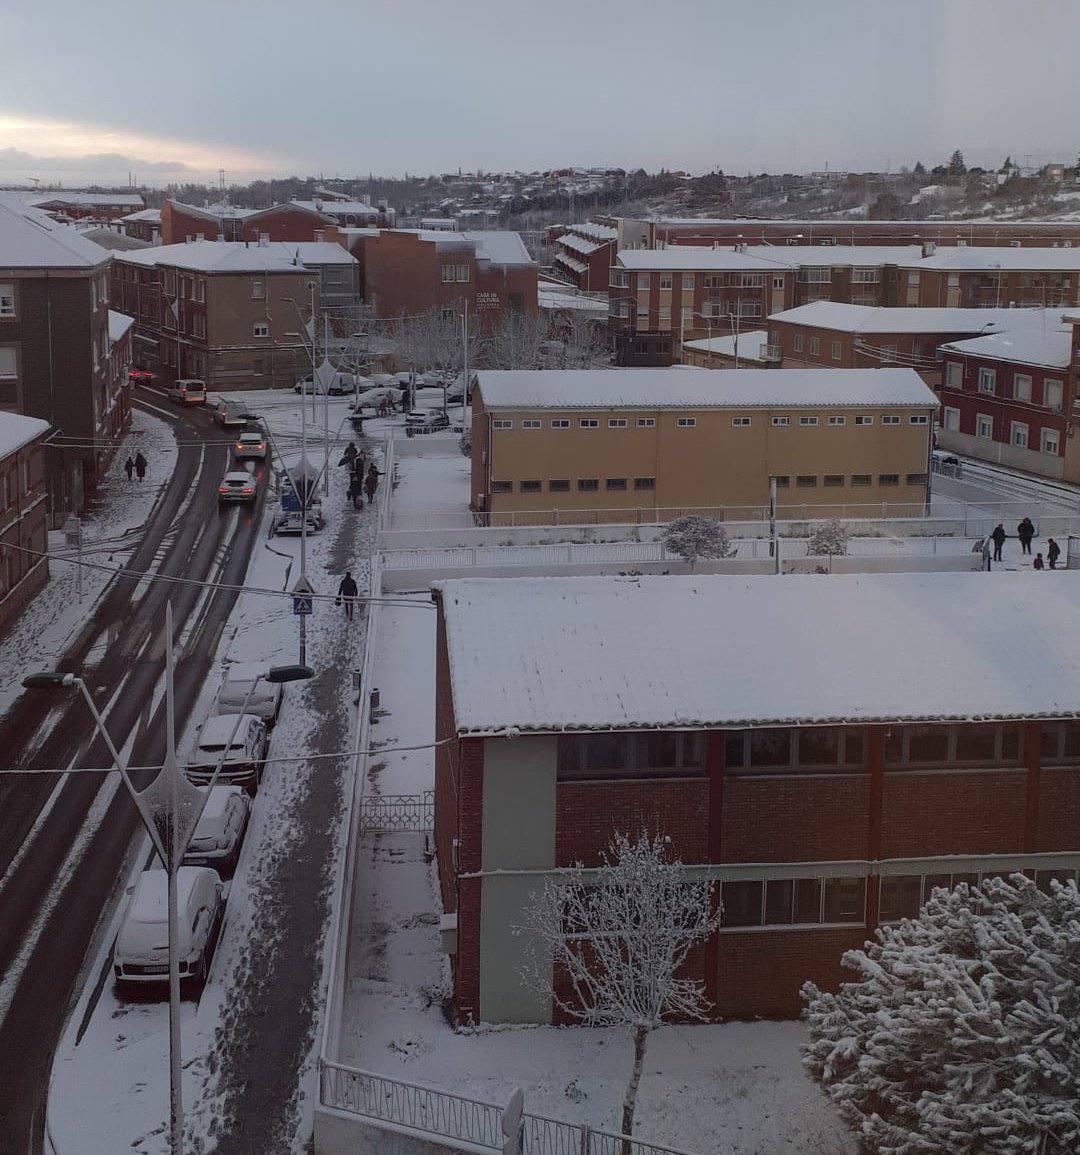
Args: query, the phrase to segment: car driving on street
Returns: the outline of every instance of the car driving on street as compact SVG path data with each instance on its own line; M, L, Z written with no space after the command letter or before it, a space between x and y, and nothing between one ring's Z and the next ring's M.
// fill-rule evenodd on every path
M205 382L199 379L177 379L170 388L168 394L169 399L180 404L204 404L206 400L206 387Z
M237 428L245 426L250 417L244 405L240 402L222 399L215 404L213 412L214 421L223 428Z
M244 503L252 503L256 500L258 485L258 480L255 475L243 470L233 470L226 473L222 479L218 491L219 503L239 502Z
M222 768L218 778L218 784L243 786L250 794L254 794L261 778L268 745L268 730L262 719L255 715L231 713L211 716L201 726L193 749L187 761L185 772L189 780L197 786L210 784L217 762L222 760Z
M258 460L264 460L267 454L267 442L263 433L257 432L245 432L240 434L234 444L233 449L234 458L238 461L253 459Z

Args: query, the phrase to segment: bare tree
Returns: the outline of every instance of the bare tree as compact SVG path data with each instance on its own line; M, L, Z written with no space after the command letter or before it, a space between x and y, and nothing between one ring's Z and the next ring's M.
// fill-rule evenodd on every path
M848 529L840 520L833 518L825 521L816 526L809 538L807 552L809 556L843 556L847 554L849 537Z
M664 548L684 559L693 571L699 558L714 559L734 556L736 549L730 542L720 520L699 515L686 515L673 520L665 529L661 538Z
M708 1009L702 983L682 974L690 949L713 933L719 925L719 909L713 908L710 882L692 880L683 864L671 855L667 838L641 833L635 841L617 832L600 866L589 872L580 863L556 876L547 876L526 911L523 929L535 936L539 953L523 976L540 991L551 990L555 1006L566 1015L592 1026L619 1026L631 1032L634 1048L633 1068L623 1098L621 1131L630 1137L649 1035L668 1017L702 1020Z

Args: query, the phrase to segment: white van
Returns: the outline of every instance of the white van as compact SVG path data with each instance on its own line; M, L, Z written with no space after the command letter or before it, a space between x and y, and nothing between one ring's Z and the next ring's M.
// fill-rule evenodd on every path
M255 663L238 663L228 667L225 671L215 704L215 714L235 714L245 709L244 704L250 691L246 712L258 716L269 728L274 725L279 711L284 688L282 684L269 683L265 679L255 682L259 675L266 672L266 666Z

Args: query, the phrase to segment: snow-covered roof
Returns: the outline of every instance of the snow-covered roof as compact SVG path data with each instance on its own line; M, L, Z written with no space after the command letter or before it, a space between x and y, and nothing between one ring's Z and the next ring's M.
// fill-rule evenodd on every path
M875 246L871 245L747 245L744 251L748 254L798 266L871 268L920 259L923 251L920 245Z
M897 262L901 268L953 271L1049 271L1080 271L1080 249L1044 247L999 247L951 246L939 249L933 255L912 261Z
M593 222L571 225L573 232L600 242L614 241L618 239L618 230L612 227Z
M689 245L677 245L661 249L639 249L619 250L616 256L617 263L623 268L634 271L733 270L778 271L792 266L783 260L783 250L778 247L776 258L765 258L738 251L732 248L713 248Z
M715 370L683 366L662 368L535 370L480 370L475 376L486 409L627 409L756 408L933 407L938 404L934 394L913 369L837 369Z
M437 583L444 608L456 727L460 733L494 733L511 727L539 731L604 729L699 728L937 720L1080 717L1080 651L1072 640L1080 621L1080 574L1063 573L1032 598L1030 573L960 573L860 575L591 577L452 580Z
M502 230L473 230L463 232L464 239L476 245L477 259L486 260L495 265L504 266L532 266L534 262L518 232Z
M800 228L819 230L826 235L841 235L844 230L859 232L879 230L886 231L892 225L919 226L925 235L933 233L935 229L949 229L969 226L973 222L953 222L934 220L893 219L887 220L829 219L800 220L781 218L733 218L659 217L645 222L668 228L691 228L697 226L764 226ZM1006 228L1016 225L1026 228L1060 230L1061 222L1054 219L1002 221L989 220L974 222L976 228L998 226Z
M245 219L256 214L259 210L252 209L234 205L222 204L208 204L204 206L198 206L173 200L169 203L182 213L217 222L224 218L237 219Z
M365 202L352 200L305 200L293 199L289 203L314 213L319 213L332 216L343 215L365 215L378 216L381 210Z
M135 322L134 318L122 313L109 309L108 316L109 341L114 343L122 339L125 334L131 329Z
M588 297L572 292L541 288L538 294L538 305L540 309L555 310L573 310L592 314L598 318L607 318L608 306L606 299L602 300L592 297Z
M714 353L731 357L735 356L736 344L734 334L684 342L682 348L705 353ZM762 360L762 347L768 343L768 334L764 331L751 331L739 334L737 345L739 359Z
M126 215L119 219L123 222L136 222L145 221L153 223L160 223L161 219L161 212L160 208L147 208Z
M160 868L150 868L139 875L135 896L127 916L129 921L148 923L162 923L166 921L168 908L167 872ZM205 869L201 867L181 866L177 871L177 886L178 902L181 910L185 910L195 883Z
M43 434L49 429L49 423L40 419L0 410L0 459L8 456Z
M584 274L588 272L588 265L584 262L565 253L557 253L554 259L555 263L562 265L580 274Z
M33 268L93 268L109 260L111 253L76 230L53 220L45 213L16 195L0 192L0 269Z
M1066 369L1071 365L1072 329L1068 325L1044 332L1034 329L1021 330L983 336L942 345L943 349L985 359L994 359L1010 362L1056 369Z
M557 244L567 247L583 256L587 256L601 248L599 243L576 236L572 233L567 233L558 238Z
M51 194L35 198L31 203L37 206L56 204L84 207L140 207L145 203L139 194L108 194L86 193L74 191L58 191Z
M204 240L149 248L123 254L122 261L148 266L166 265L194 271L227 273L246 272L295 272L306 267L333 264L353 264L357 261L344 247L332 242L231 242Z
M867 306L828 301L815 301L770 315L768 320L845 332L878 333L978 333L985 330L1041 329L1044 325L1055 326L1060 323L1062 309L999 309Z

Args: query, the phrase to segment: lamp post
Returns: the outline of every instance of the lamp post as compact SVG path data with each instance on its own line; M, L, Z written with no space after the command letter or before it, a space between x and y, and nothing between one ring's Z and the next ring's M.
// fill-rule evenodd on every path
M278 683L310 678L314 671L304 666L273 667L253 679L227 745L223 748L206 791L200 790L180 773L176 752L174 679L175 671L171 601L166 606L166 751L164 761L154 780L141 791L135 789L124 759L112 739L84 680L74 673L40 672L26 676L21 683L30 690L78 689L90 710L98 733L102 739L167 873L169 987L170 1103L170 1155L183 1155L182 1044L180 1026L179 952L177 874L209 797L237 733L255 687L260 680Z

